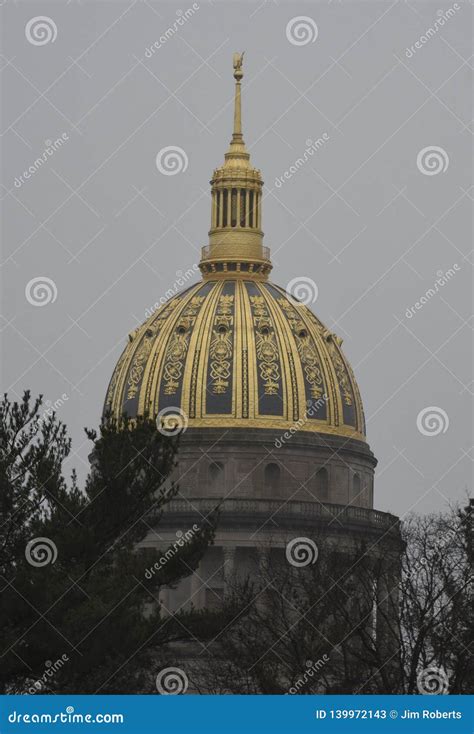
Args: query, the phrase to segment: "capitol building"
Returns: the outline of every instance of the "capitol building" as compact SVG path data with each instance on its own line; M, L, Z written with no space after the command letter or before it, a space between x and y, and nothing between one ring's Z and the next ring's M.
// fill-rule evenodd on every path
M200 281L170 299L132 334L115 368L105 399L105 415L152 416L163 433L181 432L174 479L180 489L141 545L165 549L196 523L202 524L218 504L221 508L214 544L208 548L197 570L175 589L162 590L160 599L168 612L188 607L217 609L237 575L257 574L270 555L284 559L289 544L296 539L308 544L309 553L320 537L350 552L355 543L364 543L378 556L401 548L398 518L374 509L374 472L377 461L367 442L363 405L354 373L341 348L342 339L325 326L309 308L270 280L272 266L270 249L263 244L263 182L260 170L253 167L243 138L241 116L242 55L234 55L235 100L233 134L223 164L214 170L211 181L211 222L208 245L202 248Z

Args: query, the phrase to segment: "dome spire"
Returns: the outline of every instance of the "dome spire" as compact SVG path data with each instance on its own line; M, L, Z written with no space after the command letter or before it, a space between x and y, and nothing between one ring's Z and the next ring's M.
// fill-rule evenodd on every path
M261 229L261 210L263 181L259 170L252 167L250 163L250 156L244 143L242 129L242 114L241 83L243 76L242 66L244 53L234 53L233 63L235 87L233 133L223 166L215 170L211 182L212 211L211 216L211 228L209 232L209 246L203 248L200 268L205 278L215 278L233 276L265 280L271 268L268 248L263 246L263 233Z
M240 53L242 54L235 53L233 58L234 78L236 81L235 89L234 120L233 141L237 141L238 137L243 143L242 136L241 111L241 80L243 76L242 67L244 52Z
M234 53L233 62L235 85L234 108L234 121L233 132L229 148L225 156L224 168L250 168L250 156L247 150L243 139L242 126L242 111L241 82L243 75L242 67L244 54L244 53Z

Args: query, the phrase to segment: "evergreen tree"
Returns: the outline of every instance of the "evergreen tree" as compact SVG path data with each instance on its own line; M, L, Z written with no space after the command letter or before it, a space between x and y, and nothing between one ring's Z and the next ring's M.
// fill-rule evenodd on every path
M213 537L215 517L196 530L166 556L166 563L158 562L164 551L138 551L137 546L150 530L150 512L155 520L178 490L169 479L175 460L179 437L164 437L150 420L110 422L102 426L99 434L87 431L93 445L91 471L81 492L74 472L67 482L62 469L72 447L65 427L51 411L41 413L42 398L32 401L28 391L20 402L11 402L5 394L0 406L0 560L1 586L0 629L0 691L5 692L156 692L154 685L161 653L169 642L193 638L196 629L201 636L213 633L218 618L191 612L165 617L157 601L160 586L173 586L193 571ZM160 567L148 575L145 570L155 564Z

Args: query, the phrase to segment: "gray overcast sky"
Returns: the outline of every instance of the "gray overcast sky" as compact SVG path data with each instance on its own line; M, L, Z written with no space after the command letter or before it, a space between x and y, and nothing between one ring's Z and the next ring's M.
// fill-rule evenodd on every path
M213 168L221 163L232 130L232 52L245 50L243 100L245 138L266 182L262 228L274 255L273 280L283 286L298 276L311 276L320 291L313 310L341 338L357 377L365 405L369 442L379 461L376 478L375 506L398 514L442 508L447 499L461 499L472 485L472 123L472 7L469 3L395 2L200 2L153 53L147 52L193 3L137 2L7 2L3 4L2 135L3 148L2 389L18 395L27 387L53 402L67 394L57 413L69 426L76 453L67 464L84 474L89 446L82 429L97 425L108 380L128 334L175 281L177 272L193 267L207 238L210 210L208 182ZM158 151L167 146L181 147L188 159L187 170L172 176L160 174L155 162ZM54 301L38 308L25 297L25 286L37 277L49 278ZM276 182L323 132L329 138L302 168L280 186ZM445 271L456 266L455 273L421 309L409 311ZM61 134L64 142L28 179L21 176ZM432 405L440 420L424 433L416 427L419 413ZM298 28L293 18L305 15Z

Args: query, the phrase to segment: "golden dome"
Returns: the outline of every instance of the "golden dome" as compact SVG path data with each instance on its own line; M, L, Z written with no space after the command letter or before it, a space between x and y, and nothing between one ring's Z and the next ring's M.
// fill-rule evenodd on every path
M266 281L271 268L268 248L263 247L261 225L262 178L259 171L251 167L241 131L241 99L240 94L242 55L235 54L234 61L236 92L233 136L224 165L215 171L212 180L212 214L209 246L203 248L201 264L202 281L170 299L133 333L115 368L105 401L104 413L118 417L144 415L165 419L177 415L191 428L267 428L281 432L300 431L335 434L365 440L363 408L353 373L340 348L341 340L325 328L312 312L283 289Z
M133 334L114 371L106 399L105 410L118 417L124 413L132 417L147 414L154 417L163 411L163 416L181 413L191 427L271 428L284 432L290 429L338 434L363 439L365 432L362 404L352 372L340 349L339 339L327 330L307 307L298 303L281 288L268 282L230 277L226 279L207 279L171 299L155 313Z

